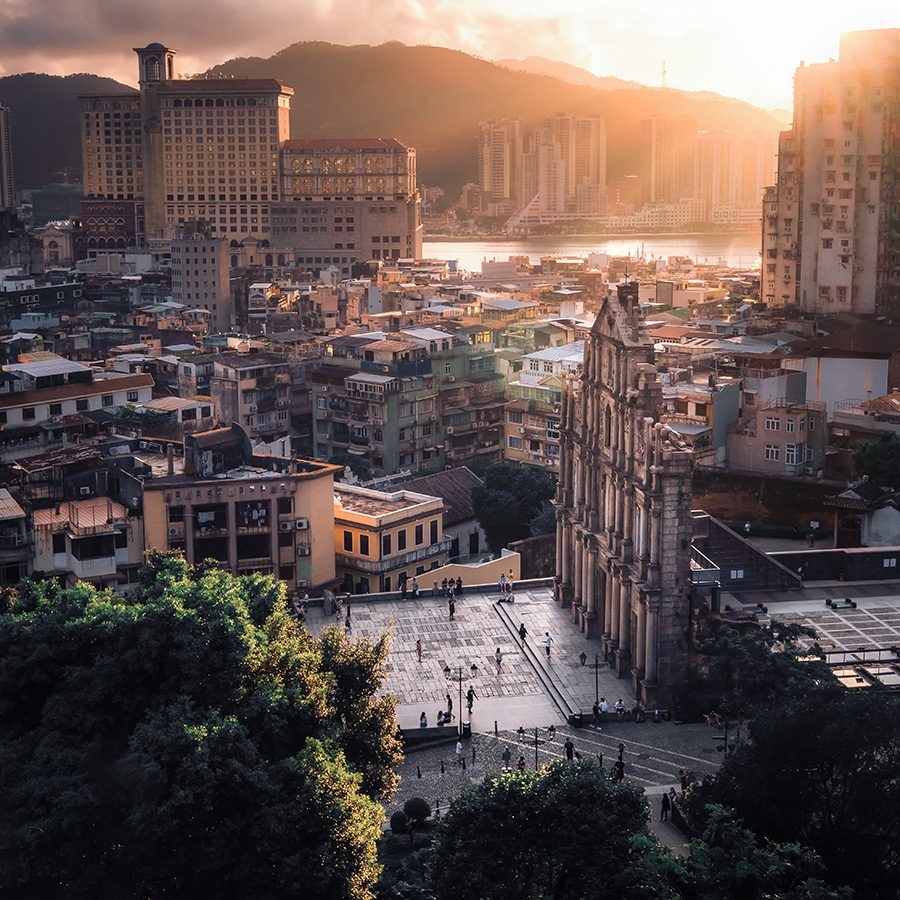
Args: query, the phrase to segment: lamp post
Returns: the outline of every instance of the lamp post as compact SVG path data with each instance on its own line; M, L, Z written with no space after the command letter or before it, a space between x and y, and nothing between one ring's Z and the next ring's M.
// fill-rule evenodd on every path
M444 674L449 681L458 680L459 692L459 700L458 733L461 737L463 733L462 712L462 700L463 696L462 687L464 668L463 666L451 667L448 664L444 669ZM477 665L473 663L469 668L472 677L476 676L478 669Z

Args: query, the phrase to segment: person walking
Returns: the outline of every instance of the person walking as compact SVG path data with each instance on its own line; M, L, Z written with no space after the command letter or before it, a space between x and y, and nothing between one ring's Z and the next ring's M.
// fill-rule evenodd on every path
M510 750L507 745L504 749L502 756L504 770L509 770L510 766L511 754Z
M671 801L668 793L663 793L661 801L660 820L661 822L668 821L668 817L671 807Z
M421 640L417 639L415 647L416 652L418 661L421 662L422 660L422 649Z
M466 694L466 698L468 711L469 716L471 717L473 707L475 699L477 699L477 695L472 685L470 685Z
M448 605L449 613L449 621L454 621L455 613L455 602L451 594Z
M600 716L599 703L595 701L593 705L592 710L593 721L592 723L594 727L599 727L600 723Z
M502 663L503 655L499 647L497 647L494 655L498 676L501 672L501 667Z
M456 762L457 766L461 766L463 759L463 746L460 738L458 738L456 745Z
M670 788L669 793L670 805L670 809L674 810L675 803L677 798L676 792L674 788Z
M522 642L522 645L524 649L527 634L526 626L521 622L519 629L519 636Z
M575 751L574 744L570 736L567 736L566 740L564 744L565 756L567 760L572 761L574 760L574 755Z
M553 638L550 636L549 632L545 632L545 637L542 642L545 648L547 658L549 661L551 654L551 650L553 642Z
M420 589L418 581L416 577L413 577L411 584L412 591L412 595L414 599L418 599L420 595Z

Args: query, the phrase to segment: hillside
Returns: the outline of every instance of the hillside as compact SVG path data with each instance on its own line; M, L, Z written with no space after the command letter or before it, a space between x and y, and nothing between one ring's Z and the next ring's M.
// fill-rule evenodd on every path
M420 184L442 185L454 191L475 177L479 121L502 116L522 117L527 128L552 112L605 115L608 135L608 172L610 179L636 170L640 119L657 114L695 117L700 128L777 131L781 123L771 114L743 102L708 94L696 95L623 83L614 90L568 83L560 78L518 71L453 50L389 43L378 46L341 46L317 41L293 44L269 58L233 59L211 70L221 74L280 78L295 88L291 127L296 137L393 136L418 148ZM30 74L0 78L0 103L11 107L18 183L24 189L51 181L65 168L73 177L81 172L78 94L99 91L125 92L131 89L112 80L91 75L73 75L64 78Z
M76 98L80 94L96 92L129 92L133 90L111 79L88 74L77 74L64 77L30 73L0 78L0 104L10 108L16 185L18 189L31 189L61 178L67 172L70 181L80 180L82 169L80 135L80 108Z
M530 56L520 59L494 59L495 64L509 69L557 78L571 84L587 86L603 90L610 90L643 86L638 82L625 80L610 76L598 76L583 68L569 63L540 56Z
M693 116L701 128L778 131L780 124L772 115L745 102L704 94L701 98L675 91L636 86L610 90L571 84L552 77L516 71L451 49L423 46L408 46L394 42L376 46L341 46L320 42L297 43L268 58L233 59L212 70L220 74L278 77L296 88L292 114L294 134L314 137L361 135L393 136L418 148L420 182L455 189L475 178L478 123L484 119L506 116L521 117L527 126L554 112L605 115L608 137L608 171L610 179L636 170L640 120L651 115Z

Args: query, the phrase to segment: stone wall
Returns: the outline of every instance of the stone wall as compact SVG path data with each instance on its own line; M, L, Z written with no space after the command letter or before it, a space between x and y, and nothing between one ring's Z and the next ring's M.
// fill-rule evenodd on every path
M556 553L556 537L555 533L520 540L509 545L509 550L518 553L521 558L521 578L526 579L553 577L555 573Z

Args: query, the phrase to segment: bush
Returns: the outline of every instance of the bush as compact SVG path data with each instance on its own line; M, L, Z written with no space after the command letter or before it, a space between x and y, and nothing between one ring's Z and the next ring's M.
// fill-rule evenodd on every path
M408 822L406 813L401 810L397 810L391 815L390 822L390 827L393 834L406 834Z
M406 801L403 812L408 820L418 826L431 816L431 808L429 802L420 797L413 797Z

